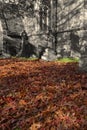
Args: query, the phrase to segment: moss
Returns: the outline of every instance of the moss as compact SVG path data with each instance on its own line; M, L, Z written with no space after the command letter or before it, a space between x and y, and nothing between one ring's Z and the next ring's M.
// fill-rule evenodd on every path
M65 62L79 62L79 59L75 58L62 58L56 61Z
M31 58L21 57L17 59L26 60L37 60L39 58Z

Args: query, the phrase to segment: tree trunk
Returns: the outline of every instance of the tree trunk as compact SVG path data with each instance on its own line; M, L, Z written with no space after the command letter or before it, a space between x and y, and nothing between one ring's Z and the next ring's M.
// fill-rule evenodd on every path
M0 54L2 54L3 50L3 33L2 22L0 20Z
M2 10L2 15L5 23L6 29L7 30L9 30L6 18L5 19L5 15L3 9Z

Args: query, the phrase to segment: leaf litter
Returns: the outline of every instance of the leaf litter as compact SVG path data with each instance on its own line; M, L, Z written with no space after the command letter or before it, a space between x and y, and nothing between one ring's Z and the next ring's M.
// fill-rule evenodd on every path
M17 59L1 59L0 62L0 130L87 130L87 73L78 71L78 63L69 63L51 62L47 62L39 60L33 61L28 61Z

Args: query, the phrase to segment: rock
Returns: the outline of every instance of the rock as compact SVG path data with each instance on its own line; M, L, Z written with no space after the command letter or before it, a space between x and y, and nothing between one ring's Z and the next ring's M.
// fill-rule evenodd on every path
M83 71L87 72L87 55L82 55L79 62L79 68L82 72Z
M85 46L85 51L84 51L81 53L81 57L79 63L79 68L82 72L83 71L87 72L87 46Z
M70 57L75 58L80 58L81 56L82 55L78 52L76 51L72 51L71 49L71 53Z
M11 58L11 55L3 52L1 56L1 58Z
M40 58L47 61L52 61L57 59L57 57L54 51L55 50L53 50L50 48L46 48L44 53L42 57Z
M58 59L62 58L61 54L57 54L57 59Z
M29 57L32 58L37 58L37 56L33 54Z

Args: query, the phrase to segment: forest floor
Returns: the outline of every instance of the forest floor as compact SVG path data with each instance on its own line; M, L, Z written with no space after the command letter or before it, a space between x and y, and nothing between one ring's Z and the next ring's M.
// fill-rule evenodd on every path
M72 63L58 62L57 61L53 62L49 62L38 60L28 61L30 60L12 59L0 59L0 130L87 130L87 88L86 90L87 84L87 73L81 72L78 69L78 63L76 62Z

